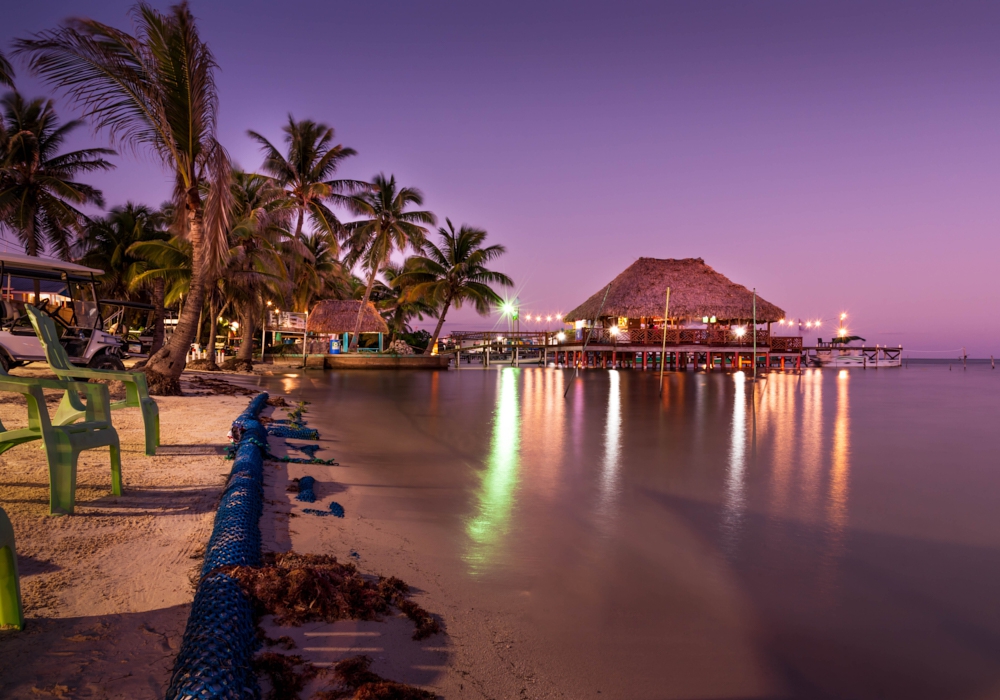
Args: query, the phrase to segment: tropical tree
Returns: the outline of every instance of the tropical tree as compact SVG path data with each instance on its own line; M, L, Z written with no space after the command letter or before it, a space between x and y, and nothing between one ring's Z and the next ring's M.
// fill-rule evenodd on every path
M483 246L487 235L487 231L463 225L456 231L450 219L446 219L447 227L438 228L442 246L427 242L424 255L409 258L410 267L392 281L397 286L409 285L408 297L427 300L440 305L438 322L424 354L430 354L438 339L450 307L460 308L465 303L470 303L480 315L487 315L493 306L503 301L490 285L513 286L512 280L504 274L488 269L485 265L507 252L502 245Z
M72 240L83 231L88 218L76 207L89 204L103 207L103 195L98 189L74 179L79 175L114 167L103 157L115 153L108 149L96 148L60 153L67 136L83 123L75 119L60 125L52 101L40 99L27 100L17 91L6 93L0 101L3 116L0 120L0 227L15 233L28 255L36 256L50 248L61 258L68 259Z
M357 347L363 310L369 300L376 276L389 261L394 252L402 252L409 248L421 250L425 242L427 230L422 224L436 224L436 217L429 211L406 211L410 205L423 205L423 194L416 188L398 187L394 175L387 179L383 173L373 177L372 191L352 196L352 208L365 218L345 224L348 252L346 262L350 268L359 263L367 275L367 283L351 343L351 348Z
M402 335L412 333L410 322L414 319L422 320L426 317L436 317L439 311L435 299L428 297L422 297L410 294L410 289L407 285L407 279L401 276L414 269L417 257L406 258L402 266L390 264L384 268L382 273L386 281L386 285L381 285L377 281L371 296L377 297L376 306L390 328L389 344ZM381 294L376 293L380 285L384 290Z
M28 56L31 70L67 94L79 106L98 129L106 130L112 140L134 151L147 150L157 157L172 175L177 231L191 244L192 274L189 294L170 341L149 359L145 369L152 388L159 393L179 393L179 380L198 322L206 286L213 283L226 254L226 218L230 189L230 163L216 136L218 99L213 75L217 65L209 48L201 39L186 1L162 13L141 2L132 9L134 28L132 33L89 19L69 19L60 27L16 42L16 53ZM208 197L204 197L202 184L207 183Z
M333 236L323 232L315 232L311 234L303 234L301 244L307 252L310 264L300 267L291 281L293 288L293 307L296 312L308 311L316 301L324 299L343 299L351 297L351 284L345 267L337 256L337 243Z
M236 360L251 362L256 321L262 314L266 296L277 296L290 286L287 280L287 271L280 249L280 242L287 234L288 210L283 190L275 185L272 179L260 174L237 171L233 174L228 263L219 281L225 305L233 307L239 317L242 339Z
M14 72L10 63L3 53L0 51L0 84L13 87L13 82Z
M336 205L354 210L352 195L368 190L370 185L362 181L333 178L344 159L357 154L354 149L334 143L335 130L327 125L309 120L296 121L290 113L286 124L283 128L286 150L284 154L261 134L251 130L247 134L259 144L264 154L263 171L272 177L284 191L289 203L295 209L295 223L291 238L293 243L287 257L290 275L294 280L297 276L298 258L305 259L310 265L309 251L301 246L304 224L307 218L314 233L328 236L327 242L336 256L336 236L343 232L342 224L328 205ZM290 295L285 304L293 303Z
M138 300L146 296L154 307L154 319L151 353L162 347L164 337L164 315L165 278L153 277L144 284L134 284L135 280L149 268L149 261L133 253L133 244L148 241L164 241L168 239L163 213L145 206L128 202L125 206L113 207L105 217L89 220L83 236L75 246L77 260L86 265L104 270L104 274L98 280L100 292L104 298L128 300Z

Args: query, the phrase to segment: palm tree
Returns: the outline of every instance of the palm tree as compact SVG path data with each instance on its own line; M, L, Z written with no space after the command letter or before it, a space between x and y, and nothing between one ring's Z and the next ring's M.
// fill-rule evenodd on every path
M295 311L308 311L316 301L329 298L336 299L350 298L351 294L350 284L345 267L337 257L337 241L330 235L322 231L303 235L302 244L312 262L300 268L292 281L293 289L293 307Z
M423 194L415 188L398 187L394 175L387 179L382 173L373 178L372 191L352 196L353 209L366 218L346 224L348 253L346 261L350 267L360 263L368 278L350 347L356 349L364 307L370 298L376 275L388 263L393 252L402 252L409 247L421 250L425 242L426 228L420 224L436 224L436 217L429 211L405 211L409 205L423 205Z
M402 265L389 264L382 270L386 282L383 293L375 304L390 328L389 345L402 334L412 332L410 321L415 318L421 320L425 317L436 317L439 311L435 301L430 298L422 298L411 294L406 279L401 276L413 270L418 257L411 257L406 259ZM375 298L379 282L372 291Z
M133 253L132 245L136 243L150 241L165 241L168 237L163 213L145 206L129 202L123 207L113 207L105 217L91 220L88 224L84 235L76 245L77 259L83 264L104 269L106 273L98 279L100 291L103 297L113 299L136 300L138 290L148 291L150 300L155 308L151 354L162 346L164 338L164 315L165 278L155 276L145 284L135 285L134 280L148 269L149 262Z
M280 239L285 236L289 210L282 189L275 186L270 177L238 171L233 174L232 194L233 204L230 216L232 224L229 233L229 262L220 280L220 286L226 305L235 307L241 323L242 339L236 360L251 362L256 320L262 315L266 295L277 296L287 284L287 271L279 247Z
M287 259L292 279L297 278L296 257L308 258L308 252L299 245L303 237L303 226L307 216L314 233L327 234L331 245L336 245L336 236L342 233L342 224L327 204L334 204L353 210L351 195L368 190L370 185L362 181L332 178L343 161L357 152L353 149L334 143L335 130L325 124L308 120L296 121L290 113L283 129L287 155L283 153L261 134L251 130L247 134L260 145L264 155L263 170L272 177L285 192L290 204L296 211L296 221L292 239L292 254ZM286 305L294 302L290 296L286 300Z
M436 344L450 306L460 308L464 302L470 302L480 315L487 315L493 306L503 301L490 285L514 286L512 280L504 274L487 269L484 265L507 252L502 244L482 247L488 232L464 225L456 232L450 219L446 219L447 228L439 228L442 244L441 248L428 241L425 255L411 258L412 268L395 278L395 285L411 285L409 295L414 298L431 300L441 305L437 325L424 354L430 354Z
M1 51L0 54L0 84L13 87L13 82L14 72L10 63Z
M74 180L77 175L114 167L103 156L115 154L112 150L101 148L86 149L64 153L59 152L68 135L83 123L75 120L60 124L51 101L40 99L26 100L19 92L6 93L0 102L3 112L0 121L0 227L12 231L23 245L28 255L34 256L53 248L60 258L69 259L71 240L83 231L88 218L76 207L89 204L103 207L102 193L94 187Z
M217 65L207 45L202 41L186 1L162 13L141 2L132 9L133 34L90 19L69 19L60 27L16 42L16 53L28 56L31 70L68 94L97 128L106 130L113 141L135 151L148 150L158 157L173 176L177 230L191 243L192 275L189 295L170 341L148 360L145 370L156 393L179 393L179 379L196 330L206 286L213 282L226 254L226 217L230 192L229 159L216 137L218 99L213 75ZM203 197L202 183L208 183L208 198Z

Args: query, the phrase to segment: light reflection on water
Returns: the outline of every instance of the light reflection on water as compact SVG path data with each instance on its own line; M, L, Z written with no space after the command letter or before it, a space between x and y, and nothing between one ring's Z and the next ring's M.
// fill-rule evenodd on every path
M483 565L491 560L492 550L497 547L508 532L514 491L518 482L521 407L518 394L520 369L506 368L498 372L497 406L494 416L490 453L480 489L477 494L478 503L475 514L468 523L467 530L470 542L465 558L473 573L479 572Z
M484 597L475 603L509 612L515 638L539 641L539 654L566 679L582 679L565 696L579 698L611 677L626 697L829 697L888 698L989 697L1000 685L1000 609L994 589L1000 574L1000 432L994 429L1000 409L999 373L907 370L775 373L754 384L732 373L676 373L667 376L661 396L656 373L585 371L578 380L563 370L506 368L501 371L424 374L332 373L322 378L327 392L303 396L316 402L312 425L365 446L349 464L349 494L378 483L357 506L365 517L403 522L414 554L432 550L443 589L462 591L471 580ZM517 590L518 605L504 609L505 592ZM773 687L756 682L764 677L783 679ZM765 670L747 671L748 658ZM381 485L394 486L392 500Z

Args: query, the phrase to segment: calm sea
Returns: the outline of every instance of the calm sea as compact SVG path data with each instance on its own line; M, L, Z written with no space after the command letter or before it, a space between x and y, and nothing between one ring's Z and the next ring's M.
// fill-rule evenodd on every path
M266 386L311 400L310 424L344 442L353 482L380 486L364 501L365 515L406 529L413 555L432 558L444 588L505 616L535 673L570 697L685 698L1000 698L1000 373L986 365L911 365L906 369L772 374L754 384L743 374L668 373L661 396L655 372L589 370L576 379L567 370L511 368L452 372L343 372L261 380Z

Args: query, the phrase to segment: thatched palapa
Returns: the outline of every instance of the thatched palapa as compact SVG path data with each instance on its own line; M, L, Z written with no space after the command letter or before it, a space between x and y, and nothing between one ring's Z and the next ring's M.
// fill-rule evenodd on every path
M753 293L747 288L733 282L704 263L703 259L668 259L640 258L613 280L602 310L601 305L607 289L607 284L577 308L565 315L564 321L592 320L600 313L600 317L615 317L661 319L663 315L666 289L671 288L669 318L677 321L715 316L720 321L745 321L753 318ZM785 317L784 311L757 295L756 304L756 316L759 323L777 322Z
M325 300L318 303L309 314L307 324L307 332L330 335L355 332L359 308L362 302L358 300ZM388 333L389 329L385 321L380 315L372 302L368 302L365 306L361 322L360 333Z

